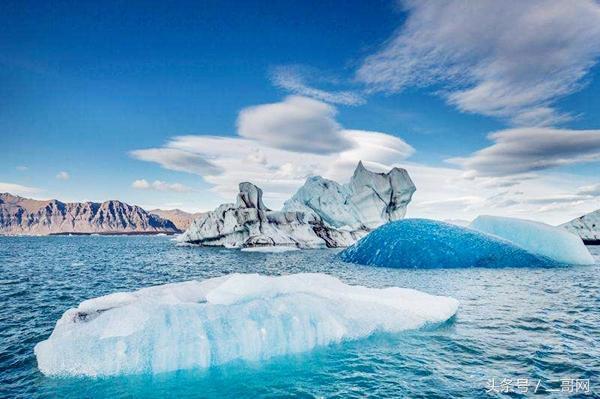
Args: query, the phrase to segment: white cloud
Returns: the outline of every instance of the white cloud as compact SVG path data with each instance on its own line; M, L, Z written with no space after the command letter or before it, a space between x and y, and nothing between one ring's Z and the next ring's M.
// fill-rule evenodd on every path
M401 139L384 133L352 130L344 130L340 133L352 144L352 149L332 154L321 154L301 153L273 148L254 140L232 137L200 136L177 136L167 143L167 148L179 150L186 153L192 153L204 158L211 159L220 172L203 174L203 179L214 185L213 190L222 195L223 199L230 201L236 195L238 183L242 181L251 181L265 190L265 198L273 202L270 206L278 206L300 186L308 176L318 174L335 179L348 180L359 159L365 161L367 165L382 170L386 169L390 163L399 162L414 153L414 149ZM186 172L194 173L193 163Z
M41 190L37 188L25 186L19 184L0 182L0 193L6 192L15 195L24 196L28 196L36 194L40 192Z
M464 169L453 167L435 167L406 161L416 150L400 138L386 133L344 129L340 127L337 133L348 144L348 148L326 153L292 151L276 147L269 141L249 138L193 135L173 137L162 147L144 151L144 160L158 163L169 169L175 164L178 170L199 175L212 186L211 191L219 195L209 199L216 204L235 201L239 182L250 181L263 189L266 204L273 209L278 209L304 182L309 175L320 175L343 183L348 181L359 159L369 168L376 171L386 171L394 166L405 167L418 188L408 209L408 217L426 217L440 219L472 219L480 214L495 214L538 219L552 223L560 223L598 207L591 197L575 198L572 203L561 202L567 206L551 212L546 209L555 205L540 202L542 198L562 198L575 193L582 187L597 182L585 177L569 175L551 175L539 176L532 173L504 176L483 176L477 173L465 173ZM211 164L211 169L198 169L198 162ZM168 164L164 159L165 152L171 155ZM553 151L545 151L545 157L551 155ZM151 186L150 182L144 182L142 186Z
M352 91L327 91L308 86L305 82L303 75L297 68L289 67L277 67L271 75L274 85L285 90L295 94L312 98L334 104L351 105L360 105L365 103L365 99L358 94Z
M27 171L28 169L28 167L23 165L20 165L16 167L16 170L19 171Z
M393 163L402 161L412 155L414 149L400 138L385 133L343 129L334 118L335 108L322 102L301 97L288 97L283 102L247 108L241 111L239 121L241 137L197 136L192 135L175 137L160 148L131 151L131 155L138 159L158 163L168 169L197 174L213 185L213 191L220 193L225 200L232 200L237 191L238 182L251 181L265 190L265 199L273 201L272 206L279 206L301 185L308 176L317 174L334 179L348 180L359 159L374 168L385 170ZM315 134L317 131L330 136L325 138ZM210 164L211 168L198 168L199 164L203 165Z
M150 189L151 187L151 185L147 180L143 179L137 179L139 180L135 180L132 184L132 188L139 189Z
M199 175L217 173L218 169L215 165L197 154L192 153L181 150L170 148L151 148L131 151L130 155L139 160L155 162L167 169L172 170L194 173Z
M56 176L57 179L65 181L70 179L70 177L69 173L65 171L60 171Z
M132 187L136 189L148 190L165 191L179 192L179 193L192 191L191 188L180 183L168 183L163 181L157 180L151 183L144 179L139 179L132 182Z
M543 170L559 166L585 162L600 161L600 130L575 130L544 128L515 128L492 133L488 137L495 142L490 146L480 150L467 157L455 158L448 161L461 165L472 175L485 176L506 176Z
M596 184L587 185L587 186L580 187L577 193L577 194L581 195L598 196L600 197L600 183L596 183Z
M239 136L256 140L274 148L297 152L321 154L335 153L348 148L353 144L341 134L342 129L335 119L336 109L332 106L320 101L300 96L288 96L281 102L259 105L246 108L240 112L237 123Z
M480 214L490 214L534 219L553 224L559 224L596 209L600 207L598 197L574 195L582 185L586 187L592 178L567 174L548 174L537 176L528 176L522 181L515 177L516 184L508 189L489 184L495 178L481 177L466 177L461 169L427 166L402 162L401 166L407 169L417 188L412 201L408 208L408 217L423 217L439 219L460 219L471 220Z
M410 86L428 86L440 84L446 87L441 92L449 103L464 111L511 119L513 123L520 125L547 125L566 121L570 117L557 111L552 107L554 101L581 88L583 78L594 64L600 53L600 5L592 0L569 1L565 0L500 1L490 0L471 1L467 0L423 1L403 1L408 17L406 22L378 52L366 58L357 72L357 78L375 91L396 92Z
M408 209L408 217L428 217L442 220L450 218L471 219L480 214L494 214L530 218L558 224L599 207L591 197L573 197L573 202L561 202L564 206L552 211L547 210L556 199L566 201L567 196L592 183L588 178L568 175L564 176L543 176L529 175L504 178L494 177L467 177L462 169L447 167L434 167L410 162L406 160L415 150L399 138L382 133L350 130L345 130L344 134L355 143L353 149L335 154L322 155L301 153L269 148L258 142L241 138L206 136L185 136L175 137L167 143L168 148L181 149L210 159L222 172L202 177L213 186L212 191L220 195L217 203L234 201L240 181L252 181L264 190L266 205L277 210L304 182L309 175L320 175L341 182L347 182L359 160L363 160L368 168L378 171L386 171L395 166L405 167L418 188Z

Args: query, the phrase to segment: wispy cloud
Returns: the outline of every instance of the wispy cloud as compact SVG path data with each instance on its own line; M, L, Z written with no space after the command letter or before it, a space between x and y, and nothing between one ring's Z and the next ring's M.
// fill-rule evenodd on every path
M296 67L279 67L272 70L271 77L274 85L291 93L312 98L334 104L349 105L353 106L360 105L365 103L365 98L356 92L347 90L341 91L327 91L309 86L306 82L305 74Z
M180 183L168 183L163 181L157 180L150 182L145 179L137 179L132 184L132 188L145 190L168 191L176 192L180 193L193 191L190 187L189 187Z
M22 185L13 183L0 182L0 192L7 192L11 194L23 196L27 196L34 195L42 191L41 189Z
M586 196L587 195L589 196L600 197L600 183L596 183L596 184L589 185L581 187L579 189L577 192L578 195L582 195Z
M23 165L20 165L15 168L17 171L21 171L21 172L29 170L28 169L28 167Z
M70 175L68 172L64 171L60 171L55 177L56 177L56 179L65 181L70 179Z
M492 133L488 137L495 142L490 146L480 150L467 157L449 159L452 163L460 165L472 175L483 176L507 176L538 171L560 166L586 162L600 161L600 130L574 130L547 128L515 128Z
M357 78L368 85L372 91L396 92L410 86L443 86L439 92L453 105L462 111L510 119L516 125L525 126L557 124L571 117L556 110L552 105L557 99L582 88L582 79L596 62L600 52L600 4L592 0L570 1L560 0L506 1L484 0L475 2L466 0L420 1L407 0L402 3L409 14L406 22L379 51L366 58L357 72Z
M202 175L219 173L219 168L211 162L203 157L197 154L183 150L172 148L164 147L162 148L155 148L135 150L130 152L131 156L136 159L146 161L158 163L165 168L170 170L186 172Z

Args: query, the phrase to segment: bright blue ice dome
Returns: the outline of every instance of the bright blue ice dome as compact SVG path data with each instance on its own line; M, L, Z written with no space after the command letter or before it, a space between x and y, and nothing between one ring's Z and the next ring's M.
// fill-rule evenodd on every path
M406 219L385 224L373 231L352 246L341 252L340 257L345 261L367 265L398 268L421 268L508 267L525 267L552 266L560 264L543 256L534 254L506 240L468 228L428 219Z

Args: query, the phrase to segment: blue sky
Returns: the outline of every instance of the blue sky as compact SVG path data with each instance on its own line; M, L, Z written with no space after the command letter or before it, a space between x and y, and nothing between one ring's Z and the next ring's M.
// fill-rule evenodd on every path
M148 207L206 210L233 199L239 180L250 180L264 188L267 202L277 208L311 173L345 181L358 158L373 170L399 166L407 168L418 188L408 215L467 220L481 213L527 216L555 224L600 207L600 100L597 94L600 88L600 5L586 0L570 6L568 1L522 2L350 2L175 2L171 4L54 2L7 2L0 7L0 130L3 152L0 162L0 190L38 198L57 198L70 201L118 199Z

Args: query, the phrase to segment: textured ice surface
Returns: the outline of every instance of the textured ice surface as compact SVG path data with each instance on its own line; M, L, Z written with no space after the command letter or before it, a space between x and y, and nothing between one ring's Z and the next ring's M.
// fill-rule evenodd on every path
M600 243L600 209L597 210L574 219L560 226L577 235L590 243Z
M305 248L346 247L364 235L364 231L350 231L333 229L327 226L314 213L272 211L267 208L262 201L262 190L249 182L244 182L239 185L240 190L235 204L223 204L213 211L204 213L194 220L186 231L178 237L178 241L207 246L222 246L230 248L257 247L274 247L279 246Z
M513 218L492 216L479 216L471 223L470 227L486 233L500 237L517 245L532 253L543 256L563 264L585 265L594 264L594 259L579 237L561 228L534 221Z
M340 255L343 260L360 264L399 268L438 268L547 266L557 263L546 258L532 254L521 248L505 240L467 228L433 220L421 219L406 219L384 225L373 231L352 246L343 251Z
M347 247L376 227L389 221L401 219L405 214L407 205L411 200L415 187L406 170L395 167L387 173L377 173L367 170L360 161L349 183L345 185L318 176L308 178L306 182L284 206L281 212L269 210L262 201L262 189L249 182L240 183L236 203L223 204L213 211L203 213L191 223L188 229L177 238L181 241L208 246L222 246L232 248L278 246L305 248Z
M322 274L299 274L277 277L268 277L255 274L234 274L202 281L191 281L152 287L133 292L116 293L82 302L78 307L65 312L48 339L35 346L38 368L46 375L109 375L139 373L155 373L192 368L202 368L239 359L258 361L274 356L307 351L317 346L365 337L375 332L397 332L447 320L457 312L458 301L450 297L435 296L414 290L393 287L382 289L346 285L336 278Z
M416 189L406 170L399 168L394 168L387 173L377 173L367 170L360 161L349 183L343 185L331 180L318 176L309 177L304 185L284 205L283 211L298 211L303 212L323 221L327 226L352 231L364 229L370 230L390 221L402 219L406 213L406 209Z

